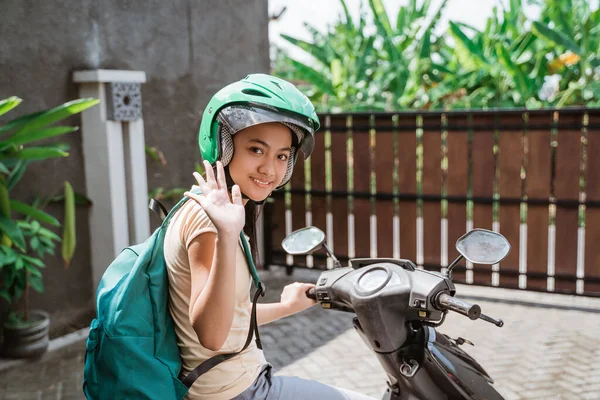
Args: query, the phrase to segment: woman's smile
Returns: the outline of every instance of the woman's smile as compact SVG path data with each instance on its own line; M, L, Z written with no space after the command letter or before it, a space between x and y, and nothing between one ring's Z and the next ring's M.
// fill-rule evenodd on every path
M253 177L251 177L252 181L259 187L261 188L268 189L272 187L273 181L273 180L258 179Z

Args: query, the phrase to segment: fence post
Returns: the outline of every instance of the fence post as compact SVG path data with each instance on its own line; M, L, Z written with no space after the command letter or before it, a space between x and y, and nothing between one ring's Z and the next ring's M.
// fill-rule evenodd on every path
M144 71L100 70L74 71L73 79L79 86L79 97L92 97L100 100L100 106L91 108L82 113L82 139L87 195L93 202L90 213L90 225L92 277L95 290L103 273L112 261L124 247L144 241L150 234L150 227L147 203L147 184L144 131L142 115L141 86L147 79Z

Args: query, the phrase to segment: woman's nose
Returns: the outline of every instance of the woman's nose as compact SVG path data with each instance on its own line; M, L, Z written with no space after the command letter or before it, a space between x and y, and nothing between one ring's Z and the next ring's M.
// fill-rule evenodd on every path
M275 171L273 164L273 162L269 160L265 160L258 168L258 172L266 176L271 177L274 175Z

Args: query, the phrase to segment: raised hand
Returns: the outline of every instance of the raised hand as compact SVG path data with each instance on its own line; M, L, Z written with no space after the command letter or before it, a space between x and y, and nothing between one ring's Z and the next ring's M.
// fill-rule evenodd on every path
M190 192L185 192L184 195L200 204L207 214L215 226L219 234L233 234L238 235L243 228L245 221L245 210L242 201L241 192L238 185L233 186L230 198L227 188L224 170L221 162L217 160L217 178L215 179L213 168L207 161L203 161L207 177L206 181L199 173L195 172L194 175L202 193L198 195Z

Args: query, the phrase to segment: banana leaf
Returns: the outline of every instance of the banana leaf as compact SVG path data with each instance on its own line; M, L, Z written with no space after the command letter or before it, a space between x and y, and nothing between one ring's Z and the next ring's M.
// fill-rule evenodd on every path
M22 160L44 160L52 158L63 157L67 157L70 153L65 152L63 148L56 146L55 147L49 146L40 147L29 147L21 150L17 153L12 156ZM8 156L2 156L0 159L9 158Z
M430 7L431 1L429 0L424 0L419 10L418 11L418 16L421 17L425 17Z
M45 113L45 111L40 111L33 113L24 115L20 117L10 121L3 126L0 126L0 134L19 129L25 125L36 119L38 117Z
M6 184L8 189L11 190L21 179L28 166L28 162L24 160L19 160L7 179Z
M431 35L432 32L435 27L440 20L443 12L447 4L447 0L443 0L431 19L429 25L425 28L425 32L427 32Z
M309 23L306 22L302 25L308 30L312 37L314 44L323 48L327 55L328 59L332 59L337 58L341 60L342 56L336 49L332 44L331 37L327 35L324 35Z
M334 88L339 88L342 84L344 80L344 67L341 61L337 59L333 60L332 60L331 64L331 68L330 68L332 76L331 82Z
M526 32L521 34L517 39L510 44L508 50L509 54L511 54L513 58L518 59L526 50L530 48L533 43L535 43L537 37L530 32Z
M375 18L375 23L380 30L382 37L386 37L390 38L394 33L390 24L390 22L383 4L382 0L368 0Z
M304 64L290 58L290 62L295 69L298 79L305 80L313 84L323 93L334 95L335 93L333 87L332 87L330 78L326 76L312 68Z
M379 31L382 38L391 63L397 63L400 59L400 55L393 42L393 37L394 33L392 29L385 9L381 0L368 0L373 13L375 25Z
M431 55L431 32L430 30L426 30L421 41L420 48L419 58L417 59L429 59Z
M450 21L450 30L454 38L464 46L468 50L472 57L485 64L489 62L485 59L482 48L478 47L476 43L470 39L468 37L460 28L456 23Z
M545 38L549 40L555 44L562 46L576 54L580 56L583 56L583 51L573 40L563 33L559 31L553 29L535 20L532 25L533 32L537 35Z
M11 146L16 146L28 144L32 142L62 135L72 132L76 131L80 128L77 127L63 126L58 126L37 130L31 131L27 133L13 136L6 140L0 142L0 151L1 151Z
M13 96L6 99L0 100L0 116L8 112L19 105L22 101L23 100L15 96Z
M373 43L376 38L375 36L368 37L360 54L360 58L358 60L355 64L355 75L356 73L355 81L358 82L362 81L366 79L366 70L368 66L368 60L374 53Z
M280 36L285 40L294 45L300 48L310 55L314 57L318 61L325 66L329 65L331 61L327 53L320 47L300 39L297 39L288 35L282 34Z
M397 17L396 26L396 31L400 31L405 27L406 23L406 11L405 7L400 7Z
M507 69L510 73L519 88L520 93L524 96L529 97L532 90L532 85L527 77L519 67L519 66L514 64L510 56L505 48L500 43L496 43L496 51L502 63Z
M71 101L46 111L41 112L34 118L32 118L25 122L15 134L16 135L22 135L42 128L56 122L81 112L99 103L99 99L86 98L88 99L80 99Z
M65 182L64 187L65 202L64 211L65 215L63 228L62 249L62 256L65 266L69 266L74 254L76 246L75 205L75 201L73 188L69 182Z
M354 29L352 18L346 3L345 0L340 0L340 2L344 11L345 16L346 20L346 24L350 31L353 31Z

